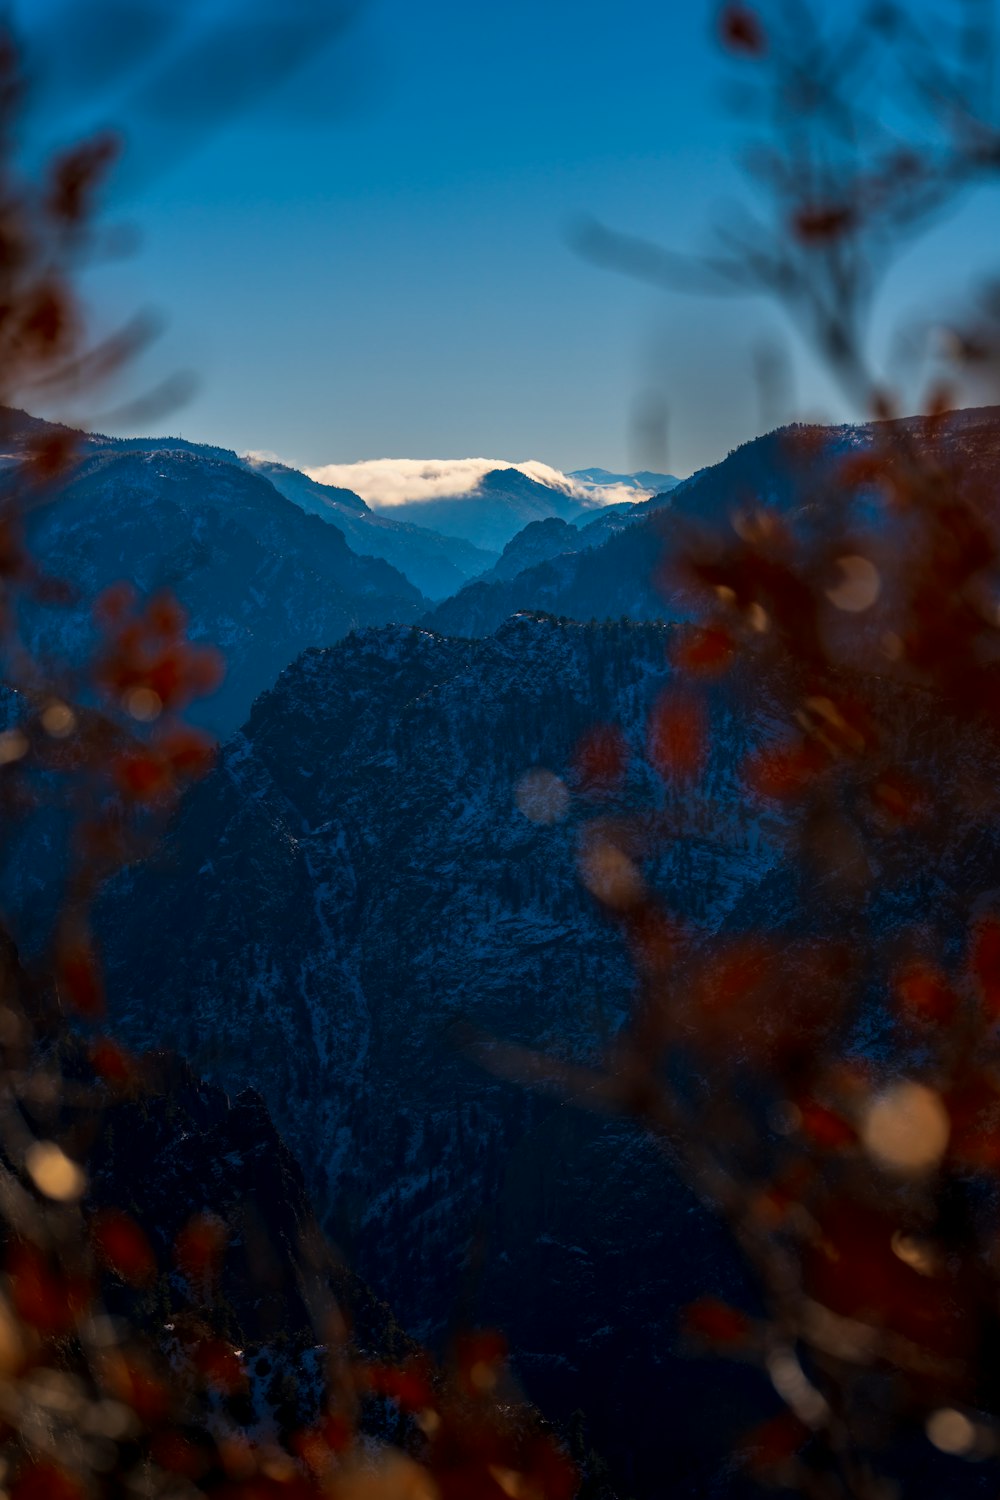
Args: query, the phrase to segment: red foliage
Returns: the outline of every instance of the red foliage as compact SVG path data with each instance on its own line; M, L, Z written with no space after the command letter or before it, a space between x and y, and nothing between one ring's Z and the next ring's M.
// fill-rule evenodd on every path
M648 729L648 751L650 760L664 778L680 780L694 777L700 772L706 756L708 735L705 709L699 700L670 689L662 696L652 711Z
M434 1398L428 1370L424 1364L412 1364L400 1367L373 1365L358 1373L361 1383L374 1394L385 1396L392 1400L404 1411L417 1411L430 1406Z
M785 1412L755 1428L744 1436L740 1444L740 1453L748 1468L763 1478L770 1477L770 1472L788 1463L801 1449L809 1439L809 1429L790 1412Z
M751 1337L752 1324L745 1314L718 1299L706 1297L690 1305L683 1312L683 1327L688 1336L704 1339L719 1345L741 1345Z
M214 1282L220 1274L227 1238L225 1226L221 1219L212 1214L200 1214L193 1217L180 1232L176 1240L174 1250L177 1265L188 1280L197 1288L204 1288Z
M90 1044L88 1051L89 1058L95 1073L107 1083L122 1088L128 1087L137 1081L138 1074L137 1066L134 1059L112 1039L104 1037L97 1039Z
M228 1395L246 1386L247 1377L238 1353L231 1345L220 1339L207 1339L198 1343L192 1352L193 1366L205 1384Z
M214 761L215 742L206 734L185 725L159 731L144 745L138 745L112 758L110 762L111 775L118 790L127 801L152 805L174 800L186 781L196 779L207 773Z
M822 1150L839 1150L857 1143L857 1133L850 1123L834 1111L812 1099L803 1099L798 1102L799 1129L806 1138Z
M11 1500L87 1500L87 1489L81 1481L64 1469L48 1462L29 1462L19 1470L10 1489Z
M28 1242L15 1241L7 1252L5 1267L14 1307L25 1323L46 1337L60 1337L69 1334L89 1308L92 1295L92 1286L87 1278L75 1272L66 1273L36 1246Z
M89 936L77 922L71 921L61 931L56 940L55 957L55 975L60 995L74 1011L88 1019L102 1016L105 1008L104 989L98 959Z
M579 778L584 787L611 787L619 783L625 774L629 755L627 742L619 729L606 725L593 726L580 741L575 751L574 760Z
M763 55L767 48L766 36L760 19L756 11L742 4L729 4L724 7L719 20L719 33L724 46L734 52L756 57Z
M156 719L160 713L184 708L192 699L210 694L218 685L224 672L221 656L212 648L193 645L186 640L186 615L171 595L161 593L150 599L142 611L136 607L128 585L117 585L103 594L95 606L95 615L108 637L107 647L95 670L96 679L108 697L140 720Z
M938 966L923 960L915 960L901 968L894 979L894 991L901 1010L910 1018L947 1025L953 1018L958 1005L958 997L944 973Z
M709 677L719 675L731 664L735 651L735 642L729 631L719 626L707 626L688 630L679 640L672 652L672 660L678 670Z
M176 1474L196 1482L211 1467L212 1455L202 1446L192 1441L181 1432L167 1428L153 1434L150 1444L150 1454L154 1461L169 1474Z
M920 1348L957 1362L960 1373L977 1339L978 1310L963 1295L962 1285L952 1268L943 1262L934 1274L923 1274L899 1254L900 1219L896 1213L884 1212L845 1196L833 1197L819 1216L820 1235L803 1249L803 1269L806 1292L822 1307L860 1324L897 1334Z
M120 144L116 136L105 132L58 155L52 164L46 206L48 212L59 224L75 228L81 227L92 215L95 196L119 154Z
M815 740L802 740L784 745L775 746L755 752L748 761L744 773L748 787L757 795L768 799L779 800L796 797L808 789L815 780L830 765L830 756L825 747Z
M795 235L802 243L810 246L823 245L843 237L857 227L856 209L850 204L832 204L828 205L813 205L801 207L794 215L792 227Z
M1000 920L991 916L981 920L974 926L970 956L970 967L985 1015L991 1022L1000 1016Z
M90 1222L90 1234L96 1253L102 1262L132 1285L142 1286L153 1280L157 1273L157 1263L146 1235L130 1216L119 1210L107 1209L94 1214Z

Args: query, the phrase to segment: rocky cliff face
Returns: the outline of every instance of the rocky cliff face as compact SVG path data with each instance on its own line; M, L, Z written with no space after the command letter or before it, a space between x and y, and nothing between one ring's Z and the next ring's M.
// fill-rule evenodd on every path
M576 876L579 836L595 813L649 804L649 869L676 907L712 928L774 864L775 853L736 794L733 768L754 722L719 702L715 758L699 798L665 789L645 759L645 717L668 677L666 626L587 627L522 615L483 642L455 641L412 627L369 631L300 658L261 700L209 779L192 793L156 864L132 871L108 897L101 916L116 1025L134 1040L167 1039L228 1088L257 1087L303 1167L330 1229L411 1330L434 1338L458 1308L512 1328L529 1392L558 1418L584 1406L598 1442L648 1491L655 1453L642 1454L643 1430L662 1459L662 1425L649 1417L666 1390L677 1409L675 1467L696 1492L718 1460L709 1390L718 1370L692 1365L675 1354L677 1306L703 1291L730 1288L739 1274L718 1230L631 1124L599 1118L492 1073L467 1047L468 1026L487 1041L516 1042L579 1061L595 1060L629 1005L632 971L618 936ZM577 744L589 729L621 723L633 752L625 789L603 802L573 768ZM524 783L534 767L551 779Z

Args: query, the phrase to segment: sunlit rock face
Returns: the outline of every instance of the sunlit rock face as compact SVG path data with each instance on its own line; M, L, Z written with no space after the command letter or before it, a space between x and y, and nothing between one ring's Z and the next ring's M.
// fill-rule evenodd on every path
M521 615L484 642L455 641L411 627L370 630L301 657L257 703L246 727L225 746L217 772L193 792L155 865L133 871L110 895L101 914L115 1026L134 1041L167 1040L228 1088L258 1087L300 1163L332 1234L413 1332L436 1338L454 1315L497 1321L511 1331L529 1393L556 1417L585 1408L597 1443L649 1494L663 1429L651 1416L669 1396L678 1493L701 1493L722 1452L714 1440L718 1365L693 1363L676 1352L678 1306L706 1291L739 1296L738 1273L720 1232L632 1124L590 1114L489 1071L491 1038L593 1063L626 1014L635 979L618 931L578 877L580 831L595 817L648 803L682 836L665 840L652 812L644 869L679 910L714 928L771 867L776 856L737 792L734 771L755 721L717 703L717 744L701 797L667 791L646 760L646 718L668 679L668 626L590 626ZM620 723L632 753L622 788L602 793L580 781L576 751L587 730ZM752 1420L741 1383L735 1384L731 1417ZM471 1027L487 1057L473 1056Z

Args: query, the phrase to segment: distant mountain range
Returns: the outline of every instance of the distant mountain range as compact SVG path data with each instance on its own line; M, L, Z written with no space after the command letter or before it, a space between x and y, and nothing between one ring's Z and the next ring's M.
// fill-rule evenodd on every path
M761 506L779 513L826 504L836 492L836 466L846 452L867 448L874 433L869 426L845 426L837 428L806 427L780 430L744 443L720 462L675 485L668 493L629 505L609 507L576 527L523 534L491 570L428 613L423 622L430 628L458 636L488 636L516 611L542 611L583 621L593 619L676 620L687 616L687 607L670 587L663 565L685 528L726 525L742 511ZM982 407L952 414L939 434L943 453L961 453L964 472L996 491L1000 460L1000 407ZM909 443L924 443L921 419L900 419Z
M459 538L497 553L528 523L553 517L570 522L592 518L595 504L543 484L514 468L503 468L486 473L473 491L457 496L395 504L382 513L430 528L447 536Z
M736 673L710 689L710 760L698 793L662 783L647 759L647 713L670 678L670 647L682 606L663 581L662 564L684 527L727 524L751 505L804 519L836 497L836 464L871 441L870 428L814 429L760 437L670 491L600 511L510 469L485 474L478 496L419 505L473 506L469 525L515 528L487 575L434 606L387 560L353 553L340 526L350 520L378 535L364 500L281 468L273 474L219 450L92 439L71 485L31 521L33 543L46 564L90 593L116 577L177 588L199 633L220 641L233 663L227 693L210 711L224 728L241 719L210 776L191 790L159 854L120 876L98 910L115 1026L136 1044L171 1042L216 1086L258 1089L301 1167L324 1221L411 1333L442 1337L455 1313L505 1327L530 1394L557 1419L583 1408L631 1496L659 1497L665 1472L677 1500L734 1493L729 1451L738 1433L769 1413L765 1389L739 1370L689 1361L677 1345L678 1308L704 1293L753 1305L736 1257L714 1220L637 1128L506 1081L487 1066L504 1041L592 1064L623 1022L635 977L625 944L579 880L580 840L595 808L577 757L581 738L596 726L618 725L629 751L626 775L600 808L610 818L647 812L634 834L636 863L693 933L744 932L798 921L807 873L790 866L779 831L748 802L736 768L771 726L770 705ZM978 890L1000 870L1000 842L970 814L945 862L914 880L882 872L863 913L830 907L830 921L896 924L947 910L973 870ZM940 433L939 461L960 449L966 474L994 495L1000 455L1000 409L956 413ZM29 617L32 636L73 657L90 627L80 608ZM528 816L523 777L542 771L556 798L549 822ZM227 1137L241 1129L214 1095L205 1117Z
M243 720L255 698L305 646L329 644L364 624L413 621L481 575L506 580L557 552L590 545L634 520L634 504L595 509L512 468L486 474L475 495L375 511L350 490L329 486L271 460L241 459L233 450L176 439L81 437L82 459L68 484L30 520L30 540L52 572L72 579L80 594L80 606L68 610L31 607L26 617L32 641L72 663L92 636L88 601L106 585L126 578L142 593L172 586L190 614L193 635L219 644L227 657L227 681L213 700L194 709L194 716L224 736ZM0 412L0 432L11 463L30 436L50 426L17 411ZM560 522L559 541L529 532L500 566L499 551L536 520Z
M649 471L639 471L629 474L615 473L599 467L570 471L569 478L602 486L621 485L641 493L641 498L645 498L649 495L667 493L681 482L675 476Z
M437 601L455 592L468 581L487 570L496 559L496 551L457 536L443 534L420 515L421 507L412 507L412 514L373 510L353 491L320 483L300 471L270 460L255 459L247 461L252 471L268 479L277 490L306 511L336 525L356 553L385 558L429 598Z

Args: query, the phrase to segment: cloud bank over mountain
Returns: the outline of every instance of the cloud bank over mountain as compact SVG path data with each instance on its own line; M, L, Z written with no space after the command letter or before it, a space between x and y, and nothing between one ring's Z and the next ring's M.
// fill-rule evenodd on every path
M408 503L458 497L475 493L484 475L496 470L515 469L536 481L586 504L597 506L637 501L649 492L640 492L624 483L601 484L579 479L540 461L511 462L481 458L451 459L386 459L305 468L304 472L319 483L350 489L374 508L387 508Z

